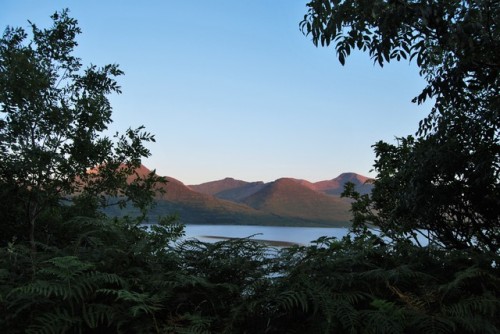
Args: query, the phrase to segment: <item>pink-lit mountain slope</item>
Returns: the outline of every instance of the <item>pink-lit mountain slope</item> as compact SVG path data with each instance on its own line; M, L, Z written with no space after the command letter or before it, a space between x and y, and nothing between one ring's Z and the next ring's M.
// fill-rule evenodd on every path
M198 185L190 185L189 188L198 192L213 195L216 197L237 202L242 202L245 198L262 189L266 184L262 182L247 182L230 178L205 183ZM340 195L344 188L345 183L350 182L354 183L357 191L363 194L371 192L373 186L370 178L354 173L344 173L333 179L314 183L301 179L287 178L309 189L330 195Z
M165 193L160 196L159 200L175 203L188 205L192 207L202 208L210 211L229 212L234 212L244 214L259 215L259 212L245 205L229 201L219 199L213 196L197 192L192 190L179 181L171 177L166 177L169 182L161 187L165 190Z
M324 221L315 217L307 218L306 216L282 215L254 208L244 203L238 203L218 198L211 195L196 192L186 186L182 182L170 177L166 177L169 182L162 186L166 192L158 198L156 205L151 211L150 216L158 216L170 214L178 214L180 221L189 224L222 224L245 225L321 226L345 226L348 220L339 221L335 220Z
M205 183L198 185L189 185L188 187L193 190L197 192L212 195L214 195L223 191L231 189L240 188L250 183L243 181L228 177L224 179Z
M349 201L338 196L342 192L344 184L349 181L355 183L362 192L371 190L372 185L366 182L368 178L352 173L345 173L336 178L331 180L312 183L306 180L287 178L282 178L270 183L256 182L248 182L227 178L198 185L187 186L175 178L167 177L168 183L161 186L166 193L157 196L156 205L150 212L151 219L171 214L178 214L181 222L189 224L237 224L262 225L317 226L347 226L351 218ZM146 167L142 166L135 172L142 177L150 172Z
M249 182L238 180L231 178L225 178L225 179L201 184L199 185L190 185L189 188L195 191L203 193L212 195L220 199L223 199L235 202L241 202L245 198L249 196L262 189L266 185L262 182Z
M262 189L243 200L244 203L258 210L265 212L287 217L292 217L329 222L345 222L351 219L349 211L350 207L349 201L333 196L329 196L311 189L289 178L282 178L268 184Z
M373 187L372 182L371 184L372 179L355 173L343 173L335 178L331 180L322 181L314 183L313 189L331 195L340 195L343 191L345 183L350 182L354 184L357 191L363 194L369 193Z

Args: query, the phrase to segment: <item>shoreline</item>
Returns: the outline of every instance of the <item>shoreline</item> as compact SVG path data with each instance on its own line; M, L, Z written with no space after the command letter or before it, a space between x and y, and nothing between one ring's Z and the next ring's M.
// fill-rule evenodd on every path
M283 247L302 246L304 246L303 245L299 243L286 241L272 240L260 239L246 238L232 237L228 237L212 235L202 235L201 238L227 240L247 239L271 246Z

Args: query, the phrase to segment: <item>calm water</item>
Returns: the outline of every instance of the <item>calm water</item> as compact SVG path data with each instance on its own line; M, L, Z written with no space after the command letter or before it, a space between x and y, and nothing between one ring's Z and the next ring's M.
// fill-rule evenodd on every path
M336 237L340 239L347 234L348 228L325 228L303 227L264 226L236 225L186 225L185 230L186 234L186 238L196 238L203 241L215 240L206 238L206 236L233 237L248 237L254 235L255 239L283 241L290 242L306 245L322 236Z

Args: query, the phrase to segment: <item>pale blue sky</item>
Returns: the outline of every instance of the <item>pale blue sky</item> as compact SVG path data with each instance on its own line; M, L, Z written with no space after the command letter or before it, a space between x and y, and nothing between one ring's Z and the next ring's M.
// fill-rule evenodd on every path
M357 53L348 58L344 68L339 64L333 48L315 48L311 41L299 31L299 23L306 12L306 0L198 0L188 1L152 0L148 1L110 0L0 0L0 27L2 31L7 25L27 27L29 19L40 27L47 27L53 12L67 7L83 29L76 52L84 62L99 65L117 62L125 73L119 80L124 94L111 97L114 112L112 132L142 125L156 135L157 143L148 146L153 156L145 161L146 166L157 169L158 174L172 176L187 184L194 184L229 177L250 181L271 181L281 177L293 177L316 181L334 178L343 172L356 172L368 176L374 160L373 145L378 139L393 142L395 137L414 133L418 123L430 109L430 105L416 106L409 101L425 86L416 67L405 62L391 64L382 68L375 66L366 54Z

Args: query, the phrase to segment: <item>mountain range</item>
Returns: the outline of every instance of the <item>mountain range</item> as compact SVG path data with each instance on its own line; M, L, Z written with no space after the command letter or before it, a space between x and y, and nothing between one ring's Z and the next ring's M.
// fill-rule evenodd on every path
M169 181L161 186L166 192L156 198L156 204L150 213L151 221L157 217L172 214L177 214L181 222L189 224L212 224L257 225L310 226L341 227L349 225L351 217L350 210L350 200L339 197L346 182L353 182L360 193L369 193L372 188L371 179L355 173L344 173L333 179L313 183L306 180L287 178L281 178L269 183L260 182L249 182L228 178L196 185L186 185L172 177L165 177ZM150 171L142 165L136 172L140 175L146 175Z

